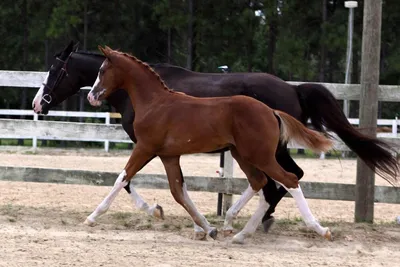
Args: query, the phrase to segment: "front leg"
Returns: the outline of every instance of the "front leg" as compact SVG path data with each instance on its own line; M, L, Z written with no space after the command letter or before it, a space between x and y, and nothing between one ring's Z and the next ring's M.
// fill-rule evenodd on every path
M190 198L187 192L186 184L184 183L182 174L179 162L179 156L167 157L160 157L161 159L166 171L170 187L171 192L174 198L190 215L195 223L202 228L207 232L209 236L215 239L217 235L217 231L216 228L210 226L208 222L205 217L198 212L194 204Z
M115 182L114 186L110 192L106 197L98 206L95 211L90 214L85 221L85 224L92 226L95 224L97 218L102 215L108 210L115 198L121 190L123 188L128 186L129 182L134 175L151 160L154 156L144 151L138 143L132 153L129 160L124 169L120 174ZM147 206L150 212L150 209L147 204L144 205L143 199L135 192L132 183L129 187L134 194L132 195L135 200L135 204L139 206L139 208L143 208Z
M129 181L127 186L124 187L127 192L131 198L133 204L141 210L147 213L148 215L159 218L164 219L164 213L163 209L160 205L156 204L154 204L151 206L147 203L144 200L136 191L132 183Z

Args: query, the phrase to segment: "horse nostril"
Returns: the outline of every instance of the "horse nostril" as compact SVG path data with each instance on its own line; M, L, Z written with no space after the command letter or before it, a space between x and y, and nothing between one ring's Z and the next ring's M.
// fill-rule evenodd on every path
M35 108L35 103L34 104L33 102L32 107Z

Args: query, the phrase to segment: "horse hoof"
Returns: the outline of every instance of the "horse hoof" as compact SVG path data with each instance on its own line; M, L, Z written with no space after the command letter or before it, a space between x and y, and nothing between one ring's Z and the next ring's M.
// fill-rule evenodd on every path
M203 241L206 240L207 234L204 232L195 232L194 235L194 240L199 240Z
M92 227L96 225L96 222L95 221L91 221L87 218L84 222L83 224L88 225L86 226L91 226Z
M334 239L332 234L330 230L328 229L324 236L324 238L328 240L329 241L333 241Z
M165 219L164 214L163 208L159 205L157 204L155 207L154 211L153 212L153 216L157 218L159 218L163 220Z
M225 229L227 230L223 230L223 236L225 237L230 236L233 232L233 230L231 229Z
M268 233L271 227L274 223L275 222L275 218L272 216L266 220L262 222L264 231L266 233Z
M243 235L239 233L240 234L236 234L232 239L232 243L235 244L244 244L244 235Z
M215 240L217 236L218 232L216 228L213 228L213 229L209 231L208 235Z

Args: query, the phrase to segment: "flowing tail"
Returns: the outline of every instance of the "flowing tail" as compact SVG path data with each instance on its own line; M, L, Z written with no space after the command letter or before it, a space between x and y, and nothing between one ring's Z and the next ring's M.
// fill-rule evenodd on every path
M314 84L306 83L296 86L294 86L298 95L305 119L311 118L311 123L315 129L322 132L326 132L323 125L329 130L337 134L349 148L353 151L373 170L384 179L393 185L398 183L399 163L395 155L395 151L392 146L376 138L365 135L360 132L349 123L335 97L331 94L327 88L319 84Z
M331 140L327 138L322 134L316 131L310 129L306 127L300 122L296 119L288 114L282 111L274 110L274 113L280 118L281 122L281 134L280 138L283 143L287 143L292 139L296 141L297 143L314 151L315 152L326 152L331 148L333 144Z

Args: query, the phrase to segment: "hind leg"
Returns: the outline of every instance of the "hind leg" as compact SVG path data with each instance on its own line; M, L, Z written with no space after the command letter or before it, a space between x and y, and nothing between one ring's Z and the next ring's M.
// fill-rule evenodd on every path
M257 191L253 190L252 186L249 185L247 189L243 193L240 197L239 200L234 203L229 209L226 214L223 231L225 235L232 233L233 229L232 222L239 212L248 202L256 193ZM231 152L233 157L238 163L240 167L245 174L249 181L250 182L260 188L267 182L266 177L262 172L251 165L242 158L239 154L235 147L231 147Z
M301 214L304 220L308 227L314 230L321 235L326 237L327 239L331 239L331 235L329 229L321 227L317 221L316 221L311 212L305 199L301 189L299 185L295 188L288 188L279 181L285 180L280 177L279 179L279 175L289 176L288 175L296 176L292 173L287 172L275 161L270 161L270 163L263 166L261 168L264 172L279 183L292 195L295 200Z
M332 241L333 239L332 235L328 227L322 227L319 223L315 218L312 213L305 198L301 189L300 184L299 187L294 189L286 189L292 196L294 199L301 215L303 220L308 228L315 231L316 232L327 239Z
M263 227L265 232L267 233L272 225L274 221L274 217L272 215L275 211L277 205L287 192L285 188L276 183L269 176L267 185L263 189L264 195L267 201L270 205L262 220ZM281 145L278 149L276 155L277 162L287 171L295 174L299 180L303 177L304 173L302 169L297 165L290 155L287 150L287 145Z

